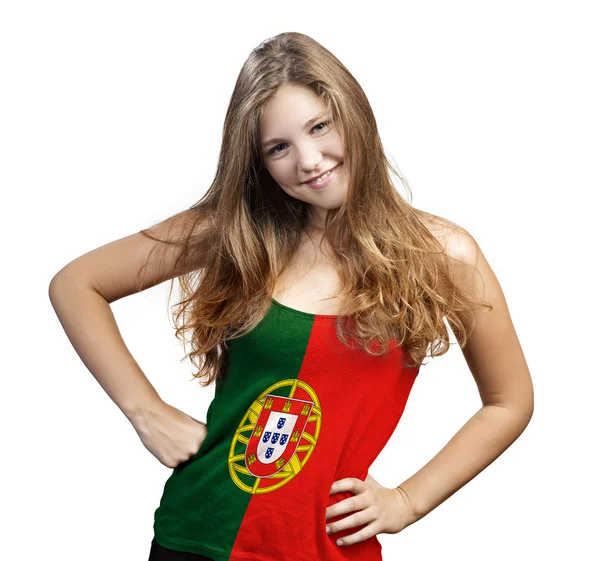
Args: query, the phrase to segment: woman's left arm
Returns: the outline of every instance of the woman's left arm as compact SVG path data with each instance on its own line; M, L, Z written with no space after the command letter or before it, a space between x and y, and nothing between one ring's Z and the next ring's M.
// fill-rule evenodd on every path
M529 370L509 312L501 286L475 239L465 230L461 228L448 239L446 247L449 254L460 261L475 265L480 274L460 274L459 278L464 287L477 297L491 303L493 310L475 311L474 330L462 351L468 366L476 382L483 406L469 419L435 457L416 473L396 488L413 509L415 518L411 523L423 517L443 502L477 475L503 453L522 433L532 417L534 406L534 392Z

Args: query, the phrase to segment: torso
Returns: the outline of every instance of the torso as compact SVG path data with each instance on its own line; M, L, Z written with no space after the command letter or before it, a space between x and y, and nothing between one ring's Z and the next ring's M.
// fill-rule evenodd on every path
M339 315L340 299L338 295L341 287L341 283L330 257L330 246L325 241L320 248L321 236L317 234L311 234L312 241L305 234L296 254L289 265L276 281L272 298L284 305L310 314L329 315ZM446 247L447 241L448 225L443 218L426 213L420 213L420 218L434 236Z
M330 248L325 241L319 249L321 237L313 233L312 240L305 236L291 263L276 281L276 286L272 296L275 300L284 305L307 313L327 315L339 315L339 301L340 281L330 258ZM330 297L334 298L324 300Z

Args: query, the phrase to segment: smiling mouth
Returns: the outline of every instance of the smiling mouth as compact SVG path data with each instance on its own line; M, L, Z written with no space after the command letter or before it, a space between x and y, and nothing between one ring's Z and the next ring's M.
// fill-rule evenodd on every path
M335 166L325 172L316 178L303 182L303 184L307 184L315 180L320 178L318 177L322 177L324 174L328 174L337 168L343 162L340 162Z

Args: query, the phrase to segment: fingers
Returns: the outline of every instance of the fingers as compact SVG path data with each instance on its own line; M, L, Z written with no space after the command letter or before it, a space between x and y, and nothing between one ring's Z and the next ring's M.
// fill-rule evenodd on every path
M377 523L375 520L374 522L355 533L350 535L345 536L336 540L336 545L341 546L347 546L355 544L366 540L374 536L378 533L377 528Z
M355 478L349 478L335 482L332 486L331 493L337 493L345 491L351 491L355 494L326 508L326 521L344 514L352 513L342 519L326 523L326 531L328 535L353 528L365 526L353 534L341 537L336 541L336 545L351 545L368 539L382 532L389 533L397 533L405 526L397 519L403 517L396 515L402 503L402 513L406 510L399 492L395 489L391 489L381 486L374 479L372 484L368 482L369 476L364 482Z

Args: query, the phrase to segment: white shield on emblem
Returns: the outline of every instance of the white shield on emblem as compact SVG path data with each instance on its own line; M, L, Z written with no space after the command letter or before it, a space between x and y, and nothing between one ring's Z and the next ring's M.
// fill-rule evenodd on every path
M271 411L257 448L257 455L260 461L265 464L272 463L282 456L289 440L289 438L296 424L297 415L275 411Z

